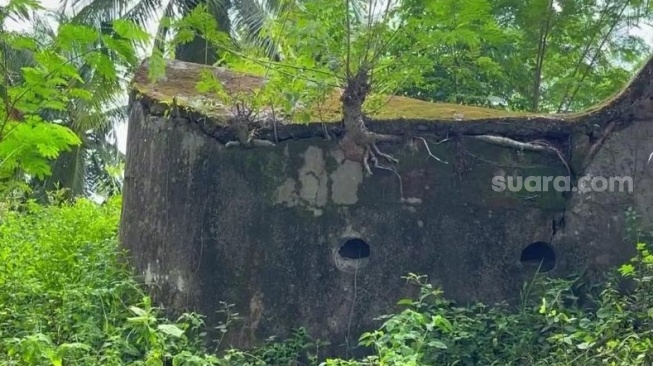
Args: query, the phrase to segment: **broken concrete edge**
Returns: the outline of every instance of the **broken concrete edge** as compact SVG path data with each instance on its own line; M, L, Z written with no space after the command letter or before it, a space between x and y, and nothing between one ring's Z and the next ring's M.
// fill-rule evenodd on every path
M454 115L457 110L463 113L462 120L450 119L447 115L440 118L371 118L366 122L369 129L378 133L401 136L424 136L501 135L519 140L544 139L562 142L575 134L587 135L592 137L605 135L605 131L616 132L629 125L632 121L643 119L653 113L653 58L652 56L626 86L612 98L582 112L570 114L518 114L488 108L427 102L403 97L395 97L401 101L425 108L433 108L428 113L443 113ZM158 116L181 117L198 126L200 130L224 144L237 139L236 131L230 124L230 117L223 106L209 94L197 92L196 85L202 72L209 70L222 81L228 92L250 92L263 84L263 78L234 72L223 68L189 63L173 60L166 64L166 77L154 83L150 82L148 76L148 61L143 62L134 78L129 102L139 101L149 115ZM286 140L325 137L326 130L331 136L340 137L343 132L340 120L302 124L268 118L251 122L250 130L255 128L259 139L278 142ZM203 103L201 108L196 105L198 100ZM465 111L473 112L465 115Z

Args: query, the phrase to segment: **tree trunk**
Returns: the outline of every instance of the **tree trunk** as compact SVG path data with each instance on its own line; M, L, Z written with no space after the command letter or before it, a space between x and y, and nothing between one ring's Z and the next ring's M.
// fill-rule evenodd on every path
M553 10L554 1L550 0L548 5L546 18L541 27L538 43L538 48L536 58L536 67L533 82L533 91L531 103L531 111L536 113L539 109L541 94L541 90L542 72L543 70L549 33L551 29L551 25L554 9Z
M349 80L341 98L343 119L345 127L345 137L353 140L357 144L363 146L374 142L371 132L366 128L363 116L362 107L370 90L367 71L362 68Z
M219 60L218 50L209 42L200 36L196 36L191 42L176 47L175 54L175 59L183 61L211 65L215 63ZM228 11L231 7L231 0L222 0L220 6L209 6L209 10L217 21L218 26L218 30L229 34L231 29L231 23L228 15ZM189 6L188 11L192 10L197 5L205 3L207 0L199 0L193 6Z
M345 129L345 134L340 143L341 148L348 159L361 162L368 174L372 174L368 160L372 162L375 167L384 168L379 163L378 158L383 158L390 162L394 163L398 162L392 156L382 153L375 144L380 141L395 141L399 139L398 136L385 135L378 134L368 130L365 124L362 107L370 90L369 77L367 70L362 67L356 74L350 77L341 98L342 106L343 121Z

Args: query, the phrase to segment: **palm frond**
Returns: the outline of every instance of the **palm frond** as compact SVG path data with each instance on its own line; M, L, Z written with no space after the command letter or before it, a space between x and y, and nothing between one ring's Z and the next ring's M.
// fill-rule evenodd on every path
M86 168L87 172L86 176L86 186L87 194L96 194L104 196L110 196L120 193L122 186L122 179L121 168L124 162L124 154L121 153L115 144L111 143L105 139L97 137L93 139L92 147L89 146Z
M160 50L163 53L165 53L165 48L166 42L170 35L170 29L166 22L160 22L154 38L154 43L153 45L154 49ZM173 19L177 18L178 14L178 8L175 4L175 2L170 1L163 11L162 19Z
M257 0L237 0L234 4L234 14L232 22L232 34L237 41L245 48L252 47L262 50L268 57L275 58L278 53L278 40L271 39L269 36L262 33L265 23L273 20L283 13L280 4L275 0L265 2L261 2Z
M158 4L161 0L140 0L136 2L133 0L63 0L62 4L58 11L61 14L72 14L69 20L76 23L81 24L94 25L99 28L103 22L121 18L133 7L140 5L143 17L140 19L144 22L138 25L145 26L147 20L149 20L148 16L153 15L157 8Z

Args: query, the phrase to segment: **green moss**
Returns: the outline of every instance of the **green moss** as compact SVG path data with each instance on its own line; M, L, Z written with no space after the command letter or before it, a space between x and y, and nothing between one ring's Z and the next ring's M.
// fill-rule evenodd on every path
M165 78L154 83L149 82L147 64L141 65L136 74L131 88L155 102L176 98L179 107L189 109L216 120L219 125L226 124L230 106L225 106L210 93L199 93L196 86L201 79L201 74L208 70L220 80L228 93L235 94L251 94L263 85L263 77L240 73L224 69L176 61L167 65ZM399 96L388 96L384 105L377 111L367 111L370 117L379 120L396 120L400 119L424 121L456 121L460 123L482 119L493 119L509 117L520 117L524 118L539 117L579 121L584 116L609 107L625 94L638 79L640 71L623 90L603 102L579 112L571 114L541 114L508 112L503 110L443 103L432 103ZM338 90L328 98L319 109L311 110L314 121L335 122L341 121L341 105Z
M271 151L270 148L261 148L257 149L236 149L226 152L231 155L232 163L242 167L241 172L255 189L263 195L267 200L273 200L276 188L280 185L285 174L284 172L286 163L283 156L275 151Z
M463 121L483 119L511 117L520 117L535 116L532 114L523 112L517 113L503 110L456 104L442 103L433 103L400 96L383 96L386 100L383 106L376 111L366 110L369 116L376 120L395 120L399 119L414 120ZM320 117L326 122L336 122L342 119L340 99L339 95L335 95L328 99L319 116L314 112L316 121Z
M179 107L187 108L209 117L222 120L229 114L229 110L211 93L204 93L198 92L196 86L201 77L201 73L207 69L211 70L223 82L225 89L232 93L248 93L262 86L262 78L256 76L241 74L226 70L201 65L182 63L168 65L165 78L152 84L147 76L147 69L143 67L137 72L132 85L132 89L156 102L169 101L175 98ZM502 110L454 104L434 103L398 96L388 96L383 106L377 111L367 111L372 118L380 120L395 120L399 119L416 120L469 120L508 117L522 117L532 115L527 113L513 113ZM320 113L314 110L312 114L316 120L322 120L326 122L336 122L341 120L341 106L339 92L337 91L326 100L320 109Z

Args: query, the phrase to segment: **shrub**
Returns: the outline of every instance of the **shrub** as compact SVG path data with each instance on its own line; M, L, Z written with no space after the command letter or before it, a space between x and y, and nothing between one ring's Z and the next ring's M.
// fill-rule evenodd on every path
M312 341L304 329L297 329L289 340L278 342L271 340L261 347L246 351L230 349L218 355L207 350L202 317L196 314L184 314L173 322L160 315L127 267L121 264L116 237L121 199L114 198L101 205L82 199L70 204L42 206L32 202L4 212L0 222L0 365L195 365L246 366L318 364L316 355L321 343ZM370 356L360 360L329 359L322 363L328 366L409 365L530 365L537 366L612 365L616 366L649 365L653 363L653 255L646 244L638 243L636 256L599 286L580 291L581 279L553 279L539 276L525 288L522 303L517 307L506 304L459 306L445 299L441 291L430 284L426 277L411 274L406 278L421 289L418 298L399 300L406 309L383 318L379 329L361 335L361 345L370 349ZM238 315L230 312L229 321L217 328L225 333ZM640 230L632 229L628 233L637 241L646 237ZM629 217L634 228L636 216L631 211ZM624 280L629 281L628 291L622 290ZM228 313L232 305L223 304Z

